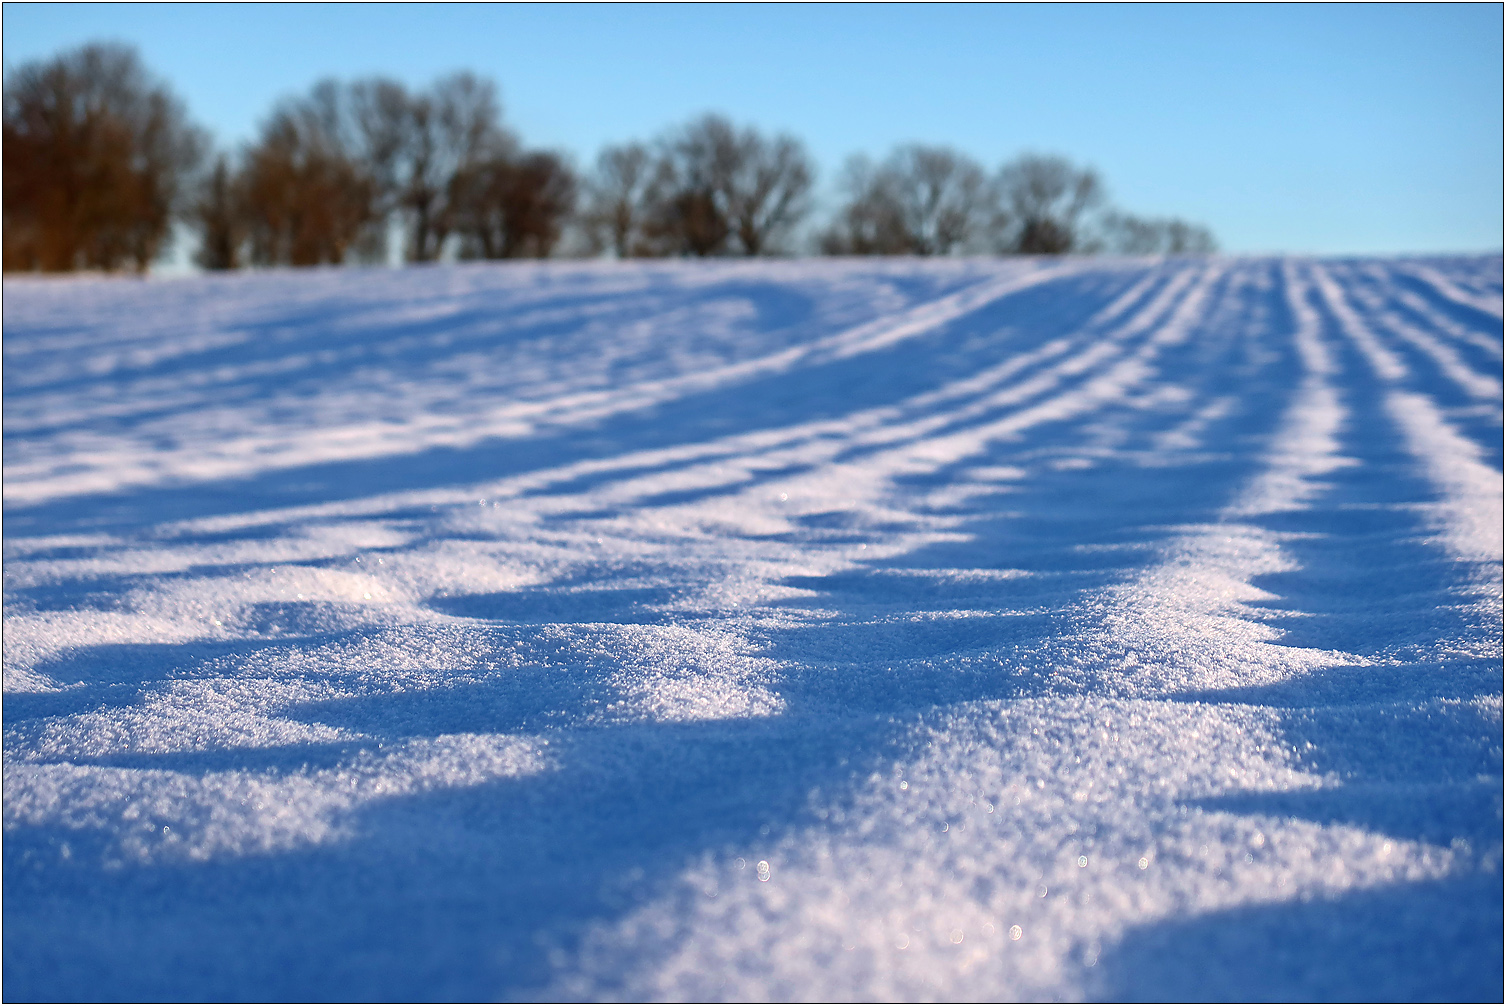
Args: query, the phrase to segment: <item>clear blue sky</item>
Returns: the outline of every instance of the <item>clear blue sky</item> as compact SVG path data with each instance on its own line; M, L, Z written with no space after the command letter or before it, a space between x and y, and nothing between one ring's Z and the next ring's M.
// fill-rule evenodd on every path
M1210 224L1227 251L1330 253L1494 251L1502 249L1502 7L1498 4L1367 6L866 6L91 5L7 3L2 10L5 69L97 38L133 42L224 146L247 140L273 102L326 76L390 75L418 86L449 70L469 68L499 82L508 122L529 144L567 149L586 165L603 143L646 137L706 109L803 137L821 165L828 192L844 157L858 151L880 155L896 143L913 140L954 144L992 167L1022 150L1060 152L1101 170L1117 203L1134 213L1179 215Z

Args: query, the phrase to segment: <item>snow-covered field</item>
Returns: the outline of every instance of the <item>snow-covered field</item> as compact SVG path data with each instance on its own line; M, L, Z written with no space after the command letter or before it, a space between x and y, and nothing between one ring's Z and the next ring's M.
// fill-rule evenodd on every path
M166 281L7 279L4 286L4 993L5 999L1260 999L1500 999L1502 994L1502 269L1486 260L902 261L519 265L259 274Z

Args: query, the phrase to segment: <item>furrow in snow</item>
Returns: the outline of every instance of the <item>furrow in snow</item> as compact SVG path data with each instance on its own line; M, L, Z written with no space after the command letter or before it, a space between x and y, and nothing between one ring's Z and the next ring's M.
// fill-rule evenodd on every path
M1454 558L1488 565L1481 575L1487 583L1499 582L1503 548L1503 476L1485 463L1478 448L1447 421L1433 400L1425 395L1393 386L1384 391L1386 412L1404 436L1407 447L1437 489L1440 497L1434 509L1439 535ZM1377 377L1394 386L1409 376L1407 370L1355 311L1334 279L1320 267L1314 267L1317 287L1344 334L1358 348Z
M1434 268L1426 265L1413 263L1399 267L1419 279L1440 298L1472 309L1500 320L1503 316L1503 304L1499 297L1484 296L1466 289L1454 282Z

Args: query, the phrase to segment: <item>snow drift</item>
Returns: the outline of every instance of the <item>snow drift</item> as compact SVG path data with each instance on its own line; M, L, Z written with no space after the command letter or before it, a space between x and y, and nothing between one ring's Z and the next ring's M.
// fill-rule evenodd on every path
M517 265L259 274L167 281L5 281L4 994L7 999L683 999L1498 999L1502 991L1502 280L1500 259L1439 260L887 261Z

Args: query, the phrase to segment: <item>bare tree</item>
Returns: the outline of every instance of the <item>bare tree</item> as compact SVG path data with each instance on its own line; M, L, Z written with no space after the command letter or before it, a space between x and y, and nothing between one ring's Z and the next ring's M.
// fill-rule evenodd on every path
M457 185L456 203L457 223L462 239L460 254L463 258L499 259L524 257L547 258L560 239L564 223L573 210L578 185L573 171L558 154L538 152L518 157L497 156L466 170Z
M383 222L390 220L400 209L399 202L405 179L402 174L404 152L410 144L411 96L401 83L385 77L373 77L355 81L348 86L348 111L353 142L358 152L358 159L365 165L375 184L376 213Z
M890 159L888 169L896 180L901 216L916 253L924 255L945 255L960 249L985 226L991 214L990 195L982 169L970 157L948 148L913 145L899 149Z
M608 146L599 153L595 168L585 183L585 207L582 220L590 250L595 254L608 249L619 259L653 254L654 250L647 233L648 197L653 178L654 166L648 147L636 142L618 146Z
M651 255L764 255L786 251L789 237L809 210L808 200L815 169L801 142L785 133L769 138L752 127L738 128L721 115L706 115L659 137L652 149L636 143L602 150L590 181L584 222L593 248L610 249L619 257Z
M843 181L848 197L832 227L823 235L822 248L830 254L892 254L947 255L976 245L998 214L993 195L982 170L970 157L949 148L909 145L898 148L877 168L862 157L849 160Z
M914 245L905 226L899 198L892 177L876 168L870 159L862 155L855 155L846 162L840 184L846 198L835 220L821 236L820 245L826 255L897 255L914 253Z
M754 256L783 251L788 236L809 211L809 195L815 176L814 166L802 142L787 133L767 138L752 128L746 128L735 136L735 155L726 179L726 210L733 233L744 255Z
M1026 154L1003 166L999 173L997 182L1003 207L1008 219L1000 250L1024 254L1060 254L1076 251L1093 251L1084 228L1086 214L1101 205L1104 199L1103 185L1095 171L1078 168L1063 157Z
M463 176L478 165L512 153L516 142L500 125L500 108L494 83L464 72L440 79L423 92L410 94L391 81L373 80L360 87L356 104L370 162L388 204L402 215L406 233L404 256L410 261L433 261L439 257L458 222L455 197Z
M415 94L396 81L378 77L345 84L325 80L306 98L281 104L246 160L243 190L248 210L253 259L260 262L339 262L352 253L367 259L385 258L387 222L396 214L404 227L404 258L417 262L437 260L462 223L462 190L481 191L483 167L505 162L514 152L515 141L501 126L495 85L470 73L456 73Z
M736 132L728 120L718 115L707 115L659 139L659 150L648 192L649 211L645 230L666 254L704 257L724 253L733 231L728 197L739 156Z
M235 269L241 264L245 227L245 211L240 191L240 180L233 172L226 156L222 154L216 158L214 167L203 183L199 197L193 206L192 219L200 234L200 246L195 256L196 263L207 270Z
M1218 244L1211 230L1207 227L1172 218L1162 223L1166 237L1164 247L1167 254L1206 255L1216 253L1218 249Z
M4 90L3 151L4 269L60 271L84 268L117 269L129 264L142 271L164 251L174 218L183 210L190 179L207 145L204 133L190 123L182 103L144 68L133 48L112 44L93 44L63 54L49 61L26 64L8 76Z
M1143 218L1116 212L1105 216L1103 227L1107 246L1111 251L1128 255L1207 255L1217 251L1217 243L1209 229L1177 218Z
M352 123L348 90L332 80L318 83L308 97L284 101L276 108L245 155L240 187L251 260L259 264L307 265L344 262L349 254L376 247L381 224L377 180L363 156Z

